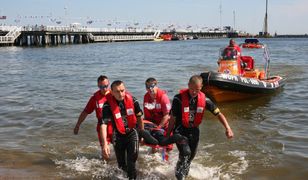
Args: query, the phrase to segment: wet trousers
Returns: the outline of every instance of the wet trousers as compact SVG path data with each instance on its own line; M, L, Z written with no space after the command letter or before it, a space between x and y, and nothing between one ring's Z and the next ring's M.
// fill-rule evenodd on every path
M137 175L136 168L136 162L138 157L139 147L139 140L137 131L133 128L130 132L126 132L126 134L115 133L114 138L113 144L117 161L118 163L118 167L126 172L129 179L136 179Z
M178 133L185 137L186 137L188 142L184 143L176 143L177 147L179 151L179 158L176 166L175 175L178 180L182 180L183 179L188 175L191 163L194 158L195 157L199 141L199 135L200 133L199 128L181 128L181 129Z

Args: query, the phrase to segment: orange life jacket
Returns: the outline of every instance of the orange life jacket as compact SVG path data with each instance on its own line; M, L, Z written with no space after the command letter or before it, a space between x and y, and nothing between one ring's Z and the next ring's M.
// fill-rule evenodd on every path
M116 99L110 94L109 93L106 97L109 104L111 108L111 113L112 111L114 121L117 129L121 134L126 134L125 128L121 113ZM131 129L136 127L137 119L135 115L134 106L133 97L127 93L126 92L124 100L124 104L126 111L126 116L128 123L128 127L131 128Z
M188 89L184 89L180 91L182 102L182 123L184 127L189 128L189 111L190 113L189 106L189 94ZM194 119L194 124L193 122L194 127L198 127L201 124L202 120L206 105L206 98L204 94L205 93L199 92L197 96L197 106L196 113Z
M161 120L163 117L162 109L161 107L161 103L162 97L165 93L163 90L159 89L157 89L156 100L155 107L150 108L149 106L153 103L154 104L152 99L149 93L147 92L144 97L144 115L145 119L154 120L154 123L158 125L159 123L160 125Z

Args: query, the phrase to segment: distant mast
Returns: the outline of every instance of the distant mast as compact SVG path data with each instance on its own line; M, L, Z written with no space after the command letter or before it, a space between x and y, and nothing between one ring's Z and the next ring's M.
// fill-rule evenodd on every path
M268 13L267 15L268 9L268 0L266 0L266 10L264 22L264 35L267 36L268 34Z
M235 9L233 12L233 28L234 32L236 28L235 25L235 17L236 19L235 14Z
M222 4L221 0L220 1L219 11L220 13L220 28L222 31Z
M268 29L268 12L267 14L268 10L268 0L266 0L266 11L264 19L263 31L262 34L259 34L264 37L268 37L269 36Z

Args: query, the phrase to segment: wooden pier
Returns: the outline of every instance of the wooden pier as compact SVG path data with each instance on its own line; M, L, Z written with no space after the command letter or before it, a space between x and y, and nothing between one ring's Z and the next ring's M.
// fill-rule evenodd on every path
M126 29L89 28L85 27L65 26L25 26L21 27L13 26L0 26L0 46L6 46L10 45L21 46L54 46L62 44L79 44L99 42L108 42L131 41L152 41L156 38L161 34L175 34L178 36L192 36L200 38L216 38L237 37L237 32L215 31L212 32L208 31L174 31L165 31L150 29Z

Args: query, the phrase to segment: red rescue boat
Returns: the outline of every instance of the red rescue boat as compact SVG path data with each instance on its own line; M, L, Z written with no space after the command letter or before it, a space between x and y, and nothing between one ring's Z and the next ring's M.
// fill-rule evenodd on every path
M257 48L257 49L262 48L264 48L264 44L260 43L258 39L252 38L248 39L245 39L245 43L239 45L243 48L248 48L252 49Z
M171 41L172 39L172 35L170 34L162 34L161 37L164 41Z

